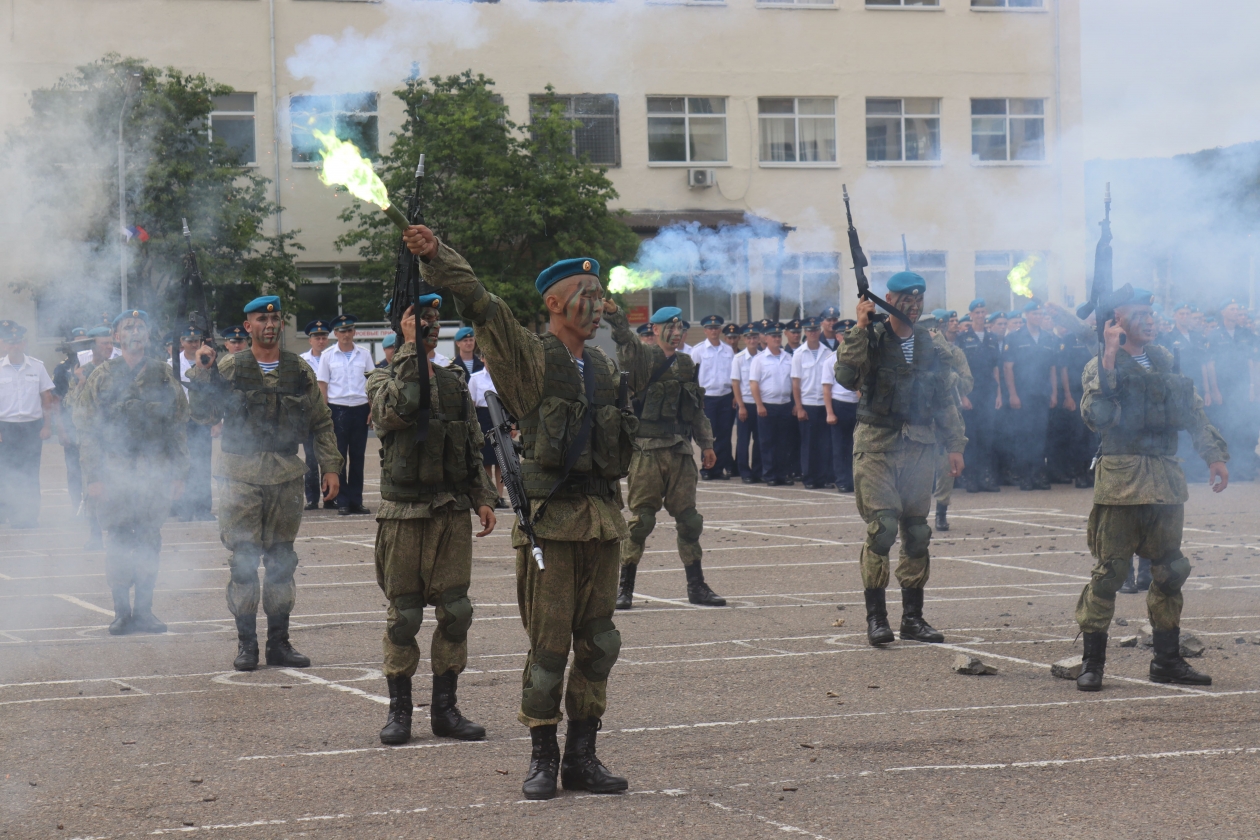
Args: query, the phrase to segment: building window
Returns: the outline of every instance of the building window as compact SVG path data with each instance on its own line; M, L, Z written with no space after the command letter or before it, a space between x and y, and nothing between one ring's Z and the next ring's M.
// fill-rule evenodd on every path
M867 161L872 162L928 162L941 160L940 133L940 99L929 98L882 99L866 100Z
M780 6L789 7L793 6L802 7L818 7L835 8L835 0L756 0L756 5L767 6Z
M296 163L322 162L320 142L314 136L314 131L331 132L340 140L354 144L362 154L372 159L379 158L379 143L377 105L378 95L372 92L338 95L295 95L290 98L292 161Z
M946 307L947 267L947 251L914 251L908 253L909 269L924 277L926 284L923 312ZM869 284L878 296L886 297L888 280L895 274L906 269L906 255L901 251L884 252L876 251L869 255L871 271Z
M940 7L940 0L866 0L865 5L869 8L897 8L920 7Z
M726 141L726 99L722 97L648 97L648 146L649 162L701 163L725 163L727 158Z
M1036 161L1045 159L1045 132L1044 99L973 99L971 103L972 121L972 161Z
M976 9L1040 9L1044 8L1044 0L971 0L971 8ZM869 6L872 0L868 0Z
M590 163L614 166L620 165L619 142L619 111L617 94L554 95L540 94L529 96L531 117L541 115L556 104L562 107L562 114L565 119L580 122L572 131L571 152L580 157L585 156Z
M792 317L809 317L819 314L823 308L837 304L840 297L840 275L841 267L840 254L835 252L806 252L785 255L781 267L782 283L780 288L780 318L787 321Z
M764 163L828 163L837 161L836 141L835 100L831 98L758 98L760 129L760 160Z
M255 93L234 93L213 98L214 109L210 115L210 139L222 141L238 155L237 161L242 164L256 164L255 121Z
M1049 281L1045 253L1020 251L981 251L976 253L975 264L975 296L986 300L990 312L1002 309L1018 309L1028 302L1027 294L1017 294L1012 288L1012 271L1017 267L1022 269L1016 275L1027 280L1027 288L1023 290L1044 301L1048 299Z

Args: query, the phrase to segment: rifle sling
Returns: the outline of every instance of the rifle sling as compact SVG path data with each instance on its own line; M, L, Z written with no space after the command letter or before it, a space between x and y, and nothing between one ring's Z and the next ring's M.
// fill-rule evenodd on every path
M560 478L554 484L538 507L530 523L530 530L541 518L550 501L567 480L573 467L586 447L592 428L594 415L595 375L591 360L587 359L581 367L584 382L587 407L582 424L566 455Z

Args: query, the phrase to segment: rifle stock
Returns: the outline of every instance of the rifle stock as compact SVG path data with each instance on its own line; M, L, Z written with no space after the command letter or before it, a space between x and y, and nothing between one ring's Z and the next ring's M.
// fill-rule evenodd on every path
M511 425L497 393L488 390L485 395L492 426L488 433L506 492L520 528L530 541L532 555L540 570L545 569L543 554L534 531L530 503L525 493L516 444L511 437Z

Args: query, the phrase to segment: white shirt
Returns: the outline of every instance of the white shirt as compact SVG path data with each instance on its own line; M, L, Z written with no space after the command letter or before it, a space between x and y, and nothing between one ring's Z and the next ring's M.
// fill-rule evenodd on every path
M300 354L300 358L306 362L310 366L312 370L318 374L321 356L315 356L312 349ZM325 354L329 349L325 348Z
M317 380L327 384L327 396L329 404L348 407L365 405L368 401L366 393L366 378L375 368L370 352L364 347L356 345L348 358L346 353L336 346L329 345L320 356Z
M810 350L807 345L803 345L792 355L791 378L800 380L801 400L803 406L824 406L822 389L824 369L830 364L834 365L834 353L820 344L817 350Z
M92 358L92 349L86 349L78 352L77 356L80 366L84 366L91 362ZM117 346L113 346L110 358L115 358L121 355L120 349Z
M187 374L188 370L195 364L195 360L188 360L181 351L178 356L180 367L180 379L186 393L188 392L188 384L190 381Z
M836 354L832 353L824 367L822 375L822 384L831 386L832 391L831 396L833 401L849 403L857 403L860 398L857 392L849 390L843 386L839 385L835 378L835 368Z
M435 353L431 361L434 367L449 367L453 360L440 352L435 350Z
M740 385L741 396L744 403L749 404L753 403L749 379L752 357L749 352L749 348L745 348L735 355L732 365L732 381L738 378Z
M13 365L7 353L0 361L0 422L28 422L43 420L41 395L54 387L46 368L40 360L26 355L20 365Z
M688 353L699 368L699 384L704 390L706 396L725 396L731 394L732 368L735 354L730 346L722 342L715 346L706 340L688 349Z
M487 407L485 396L486 391L497 391L487 368L483 368L470 376L468 386L470 394L476 407Z
M749 377L750 382L758 382L762 404L786 404L792 402L791 375L792 356L785 351L775 355L768 350L759 353L751 362Z

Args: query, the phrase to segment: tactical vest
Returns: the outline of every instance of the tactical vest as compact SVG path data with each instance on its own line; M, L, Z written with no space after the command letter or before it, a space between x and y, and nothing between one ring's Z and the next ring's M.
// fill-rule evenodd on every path
M431 406L424 439L418 439L416 426L384 433L381 438L380 458L382 499L406 503L427 501L442 493L465 494L476 488L482 461L480 448L475 445L474 432L477 421L469 407L470 397L459 375L453 370L434 368L434 378L437 388L437 400ZM403 384L403 404L398 407L398 413L406 417L419 409L419 382Z
M692 434L692 425L698 415L703 414L703 397L697 381L697 369L694 361L687 353L677 352L674 356L674 362L635 402L636 413L639 418L638 437L668 438L677 435L689 438Z
M557 498L590 495L608 497L615 494L617 481L628 473L638 421L633 415L621 411L616 404L619 381L614 363L598 348L586 345L583 362L592 368L594 379L594 404L587 401L583 379L576 363L563 343L551 333L541 338L545 356L543 394L539 405L519 421L523 448L521 468L526 494L531 499L545 499L562 476L569 450L578 436L588 412L593 412L591 431L569 474L568 481L554 493Z
M160 454L173 455L177 406L177 394L161 363L151 359L145 360L145 367L136 377L121 357L107 362L110 380L101 397L102 416L105 423L102 432L104 449L112 455L123 458Z
M306 395L307 381L304 364L297 355L281 351L276 385L269 385L251 350L247 349L234 354L234 377L225 398L221 447L224 452L240 455L274 452L284 455L296 455L298 444L306 440L310 421Z
M876 326L871 348L870 370L861 387L861 396L857 409L857 419L861 422L888 428L900 428L904 425L930 425L934 420L936 404L947 387L950 370L942 362L931 335L924 329L916 328L913 334L914 348L912 365L906 363L900 343L887 333L887 325L882 323Z
M1146 350L1153 367L1148 371L1137 362L1116 366L1117 385L1115 395L1119 403L1119 415L1116 423L1102 432L1100 450L1102 455L1124 455L1175 456L1178 445L1178 431L1189 427L1194 408L1194 385L1190 378L1172 373L1168 351L1151 345Z

